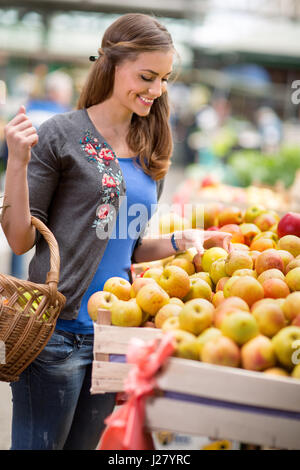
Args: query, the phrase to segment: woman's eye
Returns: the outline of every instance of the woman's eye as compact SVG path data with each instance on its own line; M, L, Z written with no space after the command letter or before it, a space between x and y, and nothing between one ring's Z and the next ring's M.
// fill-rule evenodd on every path
M143 80L149 82L154 80L151 78L146 77L142 75L141 77Z

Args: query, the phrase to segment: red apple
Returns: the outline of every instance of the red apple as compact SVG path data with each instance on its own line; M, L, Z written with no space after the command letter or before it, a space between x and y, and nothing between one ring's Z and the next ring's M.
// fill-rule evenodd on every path
M280 238L286 235L295 235L299 237L300 237L300 213L293 212L289 212L283 216L280 220L278 224L277 231Z

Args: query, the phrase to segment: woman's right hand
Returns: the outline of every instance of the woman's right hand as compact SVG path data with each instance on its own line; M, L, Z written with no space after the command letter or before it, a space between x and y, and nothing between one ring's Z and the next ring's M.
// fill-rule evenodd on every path
M22 165L23 164L27 166L30 160L31 154L31 149L38 141L38 137L36 129L33 127L31 122L26 113L25 107L21 106L17 114L4 128L6 141L7 142L8 150L9 160Z

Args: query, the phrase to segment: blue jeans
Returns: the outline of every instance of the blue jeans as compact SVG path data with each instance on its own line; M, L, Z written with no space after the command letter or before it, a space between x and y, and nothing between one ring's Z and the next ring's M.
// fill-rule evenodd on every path
M19 381L11 383L13 400L12 439L11 450L92 450L96 448L104 427L104 420L113 410L115 403L115 393L90 395L93 352L93 335L79 335L62 331L55 331L44 349L28 368L21 375Z

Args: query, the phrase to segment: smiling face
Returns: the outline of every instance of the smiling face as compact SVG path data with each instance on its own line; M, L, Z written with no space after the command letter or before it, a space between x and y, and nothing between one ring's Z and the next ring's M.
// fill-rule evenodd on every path
M159 98L166 90L168 80L172 71L174 54L171 50L167 52L159 51L140 53L135 61L131 61L127 60L116 66L115 71L115 79L113 93L111 98L117 106L121 106L124 113L130 114L135 113L140 116L147 116L155 99Z

